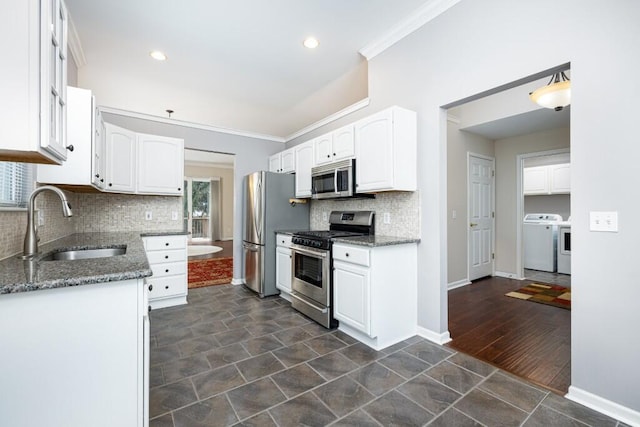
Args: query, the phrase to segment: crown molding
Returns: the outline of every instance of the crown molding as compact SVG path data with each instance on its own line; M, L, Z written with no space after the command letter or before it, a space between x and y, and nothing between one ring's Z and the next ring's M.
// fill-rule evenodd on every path
M76 65L78 69L86 65L87 63L78 33L71 17L69 13L67 18L68 22L67 36L68 36L67 44L68 42L68 49L71 54Z
M305 127L298 131L286 137L284 141L288 142L323 126L329 123L339 119L352 113L369 105L370 101L368 97L362 100L355 103L310 125Z
M237 130L202 124L162 117L149 114L141 113L105 106L100 106L99 111L127 117L135 118L167 124L192 128L221 133L245 137L259 139L276 142L284 143L285 139L281 137L270 135Z
M419 8L411 15L391 28L391 29L372 42L360 49L359 53L364 56L367 60L370 60L410 34L423 26L459 2L461 0L431 0Z

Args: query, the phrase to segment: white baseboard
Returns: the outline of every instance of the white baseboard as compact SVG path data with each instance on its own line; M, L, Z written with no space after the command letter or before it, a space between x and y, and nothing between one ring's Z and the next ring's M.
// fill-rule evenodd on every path
M442 345L447 343L451 341L449 330L443 333L437 333L422 327L418 326L417 329L417 334L422 337L437 344Z
M496 271L494 274L494 276L512 279L519 280L524 280L524 278L522 277L518 277L518 275L514 273L512 273Z
M240 278L233 278L231 282L232 285L241 285L245 283L244 279Z
M467 279L466 278L455 282L452 282L447 285L447 289L450 290L465 286L471 284L471 282Z
M604 398L578 388L574 386L570 386L568 392L565 396L566 398L621 421L631 426L640 426L640 412L636 411Z

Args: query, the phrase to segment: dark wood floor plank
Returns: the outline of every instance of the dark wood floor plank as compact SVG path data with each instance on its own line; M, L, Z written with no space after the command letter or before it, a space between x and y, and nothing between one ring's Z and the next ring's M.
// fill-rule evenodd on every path
M523 281L494 277L479 280L472 284L449 292L449 330L453 341L447 345L457 350L471 355L561 394L566 393L570 384L570 311L560 308L506 297L504 293L521 288L532 281Z

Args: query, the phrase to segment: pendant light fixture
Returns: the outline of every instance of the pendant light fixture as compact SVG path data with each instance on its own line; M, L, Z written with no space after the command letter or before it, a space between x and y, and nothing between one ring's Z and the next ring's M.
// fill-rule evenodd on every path
M556 111L560 111L566 106L570 104L571 98L571 89L570 80L563 71L554 74L547 85L537 89L529 94L532 101L545 108L553 109Z

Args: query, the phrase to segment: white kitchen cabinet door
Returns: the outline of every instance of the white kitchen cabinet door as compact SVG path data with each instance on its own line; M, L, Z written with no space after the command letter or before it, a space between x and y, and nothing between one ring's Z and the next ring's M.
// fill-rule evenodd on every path
M571 190L571 176L570 164L558 164L549 166L550 194L569 194Z
M138 174L137 192L141 194L156 194L181 195L184 181L184 140L182 139L143 134L137 134L137 156L138 160L137 168Z
M537 167L528 167L523 169L523 191L524 195L543 195L549 193L549 180L547 166L539 166Z
M333 153L332 151L333 162L353 157L355 154L354 125L349 125L332 132Z
M314 157L314 166L330 163L333 158L333 143L331 134L327 134L319 137L313 140L315 156Z
M67 128L67 139L69 146L73 146L73 151L69 152L66 161L61 165L37 165L37 182L48 184L83 186L91 186L92 180L91 172L92 162L92 138L94 134L94 110L95 100L90 90L69 87L67 94L67 107L69 122Z
M94 136L92 142L92 161L91 168L92 184L99 189L103 190L106 184L105 181L106 155L106 133L105 124L98 108L95 108L94 121Z
M61 164L67 157L66 127L67 103L66 93L67 79L67 10L63 0L22 0L3 3L0 18L0 38L4 57L10 59L3 62L0 90L6 102L0 103L0 116L2 120L0 131L0 161L24 161L47 164Z
M313 153L314 149L312 140L294 147L295 153L295 162L296 166L295 171L295 196L303 198L311 197L311 188L312 184L311 179L311 171L313 164Z
M296 157L294 149L289 149L281 152L281 171L279 172L286 173L290 173L295 171L296 167Z
M136 133L129 130L107 123L105 124L106 138L106 158L105 191L109 191L125 193L133 193L136 189Z
M276 249L276 288L289 294L291 293L292 270L291 249L287 247L278 246Z
M355 123L356 191L364 193L382 191L415 191L417 187L417 142L416 113L397 107L392 107L363 119Z
M269 171L272 172L276 173L280 173L282 168L281 161L281 153L277 153L269 157Z
M334 261L334 269L333 273L334 287L334 315L336 319L347 324L371 337L371 305L370 300L371 294L370 269L353 264L339 261Z

